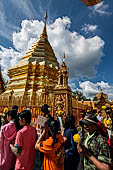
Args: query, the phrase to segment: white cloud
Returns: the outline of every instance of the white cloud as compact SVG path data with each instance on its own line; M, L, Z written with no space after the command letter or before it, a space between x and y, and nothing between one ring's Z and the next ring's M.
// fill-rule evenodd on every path
M70 78L74 80L78 77L87 77L89 78L95 76L96 72L95 66L99 64L101 58L104 54L103 53L104 41L99 36L95 36L90 38L86 38L75 31L71 32L69 29L71 26L71 22L69 18L68 17L65 17L61 18L57 18L54 22L54 23L47 25L47 29L49 41L52 46L59 61L61 62L61 58L63 58L63 55L65 51L66 57L66 62L70 70ZM2 60L4 60L5 56L7 59L9 55L11 60L15 58L15 62L16 62L21 58L17 56L20 56L32 46L32 43L36 41L37 37L39 37L42 31L43 27L43 23L42 21L34 20L31 21L27 20L23 20L21 26L22 27L19 33L15 32L13 34L13 44L16 50L16 51L12 49L2 49L1 54ZM7 70L9 66L9 65L7 65ZM13 65L11 63L10 61L10 65ZM14 57L11 56L13 55Z
M103 1L102 3L100 3L90 8L93 12L93 14L98 14L102 16L103 15L110 15L113 13L109 12L108 11L109 5L108 4L106 5L105 6Z
M8 80L9 78L7 75L8 68L12 66L16 65L17 62L21 59L22 55L22 53L20 53L11 48L9 49L5 48L2 46L0 46L0 56L1 62L0 60L1 63L3 76L5 80Z
M32 46L33 42L35 42L40 35L42 31L43 25L44 23L42 21L34 20L23 20L21 24L21 28L20 32L16 33L18 32L14 32L12 36L13 36L13 44L17 50L22 51L26 51Z
M83 25L81 30L85 32L86 34L91 33L92 33L96 32L98 25L95 25L85 24Z
M50 26L48 30L49 38L53 48L54 48L55 52L57 57L62 57L63 55L64 50L66 54L66 60L67 64L70 70L70 74L71 78L75 79L76 78L79 76L82 77L92 77L96 74L95 65L99 64L100 61L103 54L103 52L102 50L104 45L104 41L100 38L101 37L95 36L91 38L86 38L76 32L72 32L68 29L71 25L69 18L65 17L63 19L59 18L52 24Z
M85 81L83 82L79 82L80 89L78 90L81 90L86 97L89 98L93 98L98 92L99 94L100 89L102 88L103 91L106 95L107 93L110 100L113 99L113 85L109 85L108 83L103 81L94 83L90 81Z

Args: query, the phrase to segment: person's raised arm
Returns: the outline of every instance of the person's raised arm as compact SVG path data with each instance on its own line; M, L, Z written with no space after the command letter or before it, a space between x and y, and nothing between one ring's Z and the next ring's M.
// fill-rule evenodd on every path
M46 128L44 128L42 133L38 139L35 145L35 149L39 150L37 149L39 149L38 145L39 147L40 141L41 143L46 135L47 132L48 134L48 132Z
M83 154L89 158L96 167L98 170L111 170L110 165L99 160L95 158L91 152L83 145L81 144L79 147L79 151L83 153Z
M89 156L89 158L92 162L97 168L99 170L111 170L110 165L106 163L102 162L98 160L93 156Z

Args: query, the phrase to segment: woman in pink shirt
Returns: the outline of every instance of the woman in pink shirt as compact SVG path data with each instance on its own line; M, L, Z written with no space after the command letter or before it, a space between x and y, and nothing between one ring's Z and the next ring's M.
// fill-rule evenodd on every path
M16 159L16 157L12 152L10 148L10 143L15 139L17 131L16 128L15 119L16 121L17 111L15 110L10 110L12 111L8 111L7 116L8 122L10 123L5 124L7 125L2 126L0 133L0 170L9 170L13 168L14 168L15 163Z
M23 125L23 128L17 132L16 140L15 141L15 145L10 144L10 146L12 150L17 156L16 164L15 166L15 170L33 170L34 168L35 152L36 135L36 128L34 126L30 125L31 121L31 112L29 110L25 110L21 112L19 116L19 122L22 127Z

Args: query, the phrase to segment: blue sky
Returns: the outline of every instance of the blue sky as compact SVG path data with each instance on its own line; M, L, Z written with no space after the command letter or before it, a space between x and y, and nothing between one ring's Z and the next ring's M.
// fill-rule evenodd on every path
M54 50L60 64L65 50L66 58L66 62L69 68L70 72L69 84L73 90L80 89L87 97L91 97L98 93L100 88L109 95L109 99L113 99L113 78L112 74L113 68L113 7L113 0L105 0L101 3L92 7L88 7L83 4L80 0L41 0L0 0L0 54L2 70L3 75L5 80L8 80L7 73L8 68L16 64L28 50L37 39L40 35L42 31L44 18L45 10L48 10L48 16L47 27L48 37L51 44Z

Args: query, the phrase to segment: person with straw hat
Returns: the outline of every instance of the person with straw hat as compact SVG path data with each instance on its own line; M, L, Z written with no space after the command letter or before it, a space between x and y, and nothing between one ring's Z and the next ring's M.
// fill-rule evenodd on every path
M107 141L101 134L98 129L98 121L95 115L92 115L87 118L83 118L85 119L81 120L81 124L82 124L84 128L85 134L81 141L79 146L78 149L79 152L83 153L84 157L83 165L85 170L92 170L90 169L97 170L95 169L104 170L110 170L111 163L112 163L110 155L110 150Z

